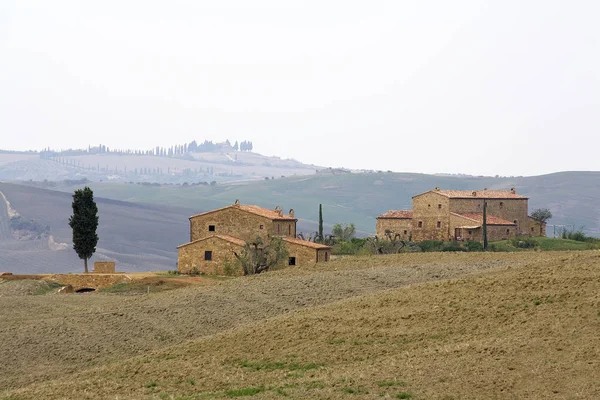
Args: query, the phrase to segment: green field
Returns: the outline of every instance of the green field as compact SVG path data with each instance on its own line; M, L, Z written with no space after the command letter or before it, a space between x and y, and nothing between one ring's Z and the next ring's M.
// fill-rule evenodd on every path
M536 242L537 242L537 247L528 249L515 247L511 240L505 240L489 243L498 251L530 251L540 249L538 250L551 251L576 251L583 250L600 249L600 244L598 243L585 242L566 239L542 237L530 238Z

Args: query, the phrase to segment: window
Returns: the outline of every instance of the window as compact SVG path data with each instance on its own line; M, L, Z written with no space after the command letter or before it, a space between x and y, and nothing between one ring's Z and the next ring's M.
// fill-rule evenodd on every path
M517 224L518 223L517 220L512 221L515 223L513 224Z
M437 221L437 228L441 228L441 221Z
M531 232L534 232L534 227L531 227Z
M277 224L277 234L280 234L280 224Z
M418 223L418 228L422 228L423 227L423 223L424 222L420 221Z
M470 235L472 235L472 230L469 230L468 233Z
M406 230L404 230L404 235L408 234L408 231Z
M326 262L329 261L329 252L325 252L325 260Z
M205 261L212 261L212 251L205 251Z
M506 231L506 235L509 236L510 234L510 229L507 229Z
M441 209L442 208L442 204L438 204L438 209Z
M263 230L264 229L264 225L260 225L260 229Z
M431 204L428 204L428 207L431 207Z
M211 232L215 232L215 225L209 225L208 229L210 233Z
M296 257L289 257L288 264L290 266L295 266L296 264Z
M499 208L501 208L502 209L504 205L504 203L502 202L499 203Z
M288 235L291 236L291 225L288 225Z

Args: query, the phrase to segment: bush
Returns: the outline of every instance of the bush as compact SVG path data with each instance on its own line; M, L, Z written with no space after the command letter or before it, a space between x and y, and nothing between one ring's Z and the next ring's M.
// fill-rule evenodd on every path
M530 248L534 248L538 246L538 242L535 239L526 237L517 237L511 240L514 247L527 249Z
M366 239L353 238L348 241L341 241L335 244L332 249L333 254L350 255L355 255L360 253L362 254L365 252L361 250L365 247Z
M424 252L429 252L442 251L443 245L444 247L444 242L435 240L424 240L426 241L419 242L419 246L422 250Z
M475 241L467 241L465 245L466 249L469 251L475 251L475 252L484 250L483 247L482 243Z
M451 241L453 242L444 243L442 247L441 251L446 252L454 251L457 252L462 252L469 251L464 247L463 247L457 242L455 241Z

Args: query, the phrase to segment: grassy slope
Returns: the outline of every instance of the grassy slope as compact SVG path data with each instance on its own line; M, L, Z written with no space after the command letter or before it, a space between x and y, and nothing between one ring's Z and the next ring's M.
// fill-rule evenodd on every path
M534 177L499 178L449 177L420 174L392 173L354 174L331 176L291 177L280 179L242 184L187 188L167 187L158 188L104 183L91 184L98 196L130 201L168 204L205 210L232 204L237 198L244 203L256 204L270 208L279 205L285 209L294 208L298 217L317 221L319 203L323 203L325 222L331 224L338 222L354 222L360 230L373 233L375 229L375 219L377 215L390 209L406 209L412 207L412 196L437 187L460 189L507 189L515 186L518 193L530 197L529 210L542 207L549 207L555 216L549 223L558 224L572 224L577 228L584 227L588 234L600 236L600 172L566 172ZM71 191L73 187L63 187L59 189Z
M565 239L541 237L531 238L531 239L537 242L539 249L547 251L572 251L596 249L599 245L591 243ZM531 251L535 249L523 249L515 247L510 240L504 240L502 241L491 242L491 245L495 246L498 251Z
M510 264L483 274L459 279L425 283L372 293L242 326L198 340L165 348L133 358L63 375L59 380L38 383L6 394L16 398L58 397L63 398L175 398L179 399L226 398L253 394L258 398L372 398L457 399L468 398L598 398L600 391L597 337L600 326L597 291L600 280L600 255L596 252L576 253L541 253L509 254L501 259ZM467 265L476 259L468 255L436 255L452 263ZM253 281L248 281L247 291L252 292ZM400 260L396 257L383 257L378 260ZM480 259L490 261L493 255L485 255ZM277 274L260 278L268 281Z

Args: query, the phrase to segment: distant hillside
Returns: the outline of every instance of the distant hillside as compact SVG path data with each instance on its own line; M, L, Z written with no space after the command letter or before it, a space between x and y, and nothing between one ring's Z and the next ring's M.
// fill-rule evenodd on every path
M265 181L220 185L213 187L145 187L138 185L99 183L91 184L97 194L103 197L136 202L160 204L191 208L201 204L203 208L215 208L230 204L237 199L245 203L257 204L269 208L278 205L285 209L294 208L297 215L314 221L318 220L318 204L323 203L325 222L330 225L337 222L354 222L361 231L374 232L376 216L390 209L411 209L412 196L432 189L436 187L460 189L508 189L515 186L517 193L530 197L529 210L546 206L555 215L549 224L567 224L577 229L582 228L590 235L600 236L600 172L563 172L544 176L507 178L444 176L404 173L370 173L289 177ZM76 187L62 185L56 189L71 191ZM553 225L548 228L548 235L553 235Z
M92 260L116 260L118 271L145 271L175 269L177 260L177 246L189 241L189 216L210 209L203 201L198 201L190 208L176 207L165 204L140 204L103 198L96 193L95 197L99 210L99 240L97 251ZM72 249L72 233L67 221L71 213L72 193L62 192L0 182L0 190L10 202L11 206L21 215L24 221L32 221L42 226L49 226L52 239L47 237L37 240L15 240L8 232L8 213L4 199L0 195L0 271L9 271L15 273L39 273L78 272L83 269L83 263ZM301 221L298 228L305 231L314 231L317 224Z
M179 156L162 156L107 153L52 156L42 154L34 155L27 153L0 153L0 180L27 181L45 181L76 180L84 178L94 181L178 183L196 183L227 182L245 180L259 180L267 178L279 178L283 176L315 174L317 167L309 165L293 160L284 160L277 157L269 157L250 152L222 152L190 153Z

